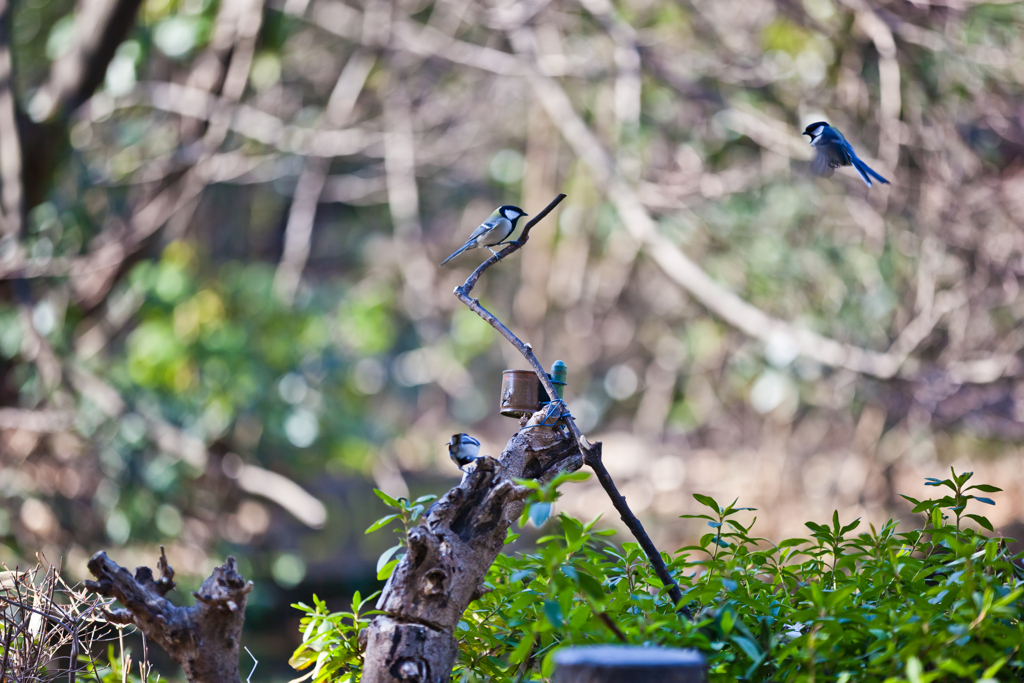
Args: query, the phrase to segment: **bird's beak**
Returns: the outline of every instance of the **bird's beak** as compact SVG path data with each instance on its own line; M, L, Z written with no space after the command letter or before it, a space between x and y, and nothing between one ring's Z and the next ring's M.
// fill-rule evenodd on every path
M806 131L805 131L801 134L804 135L808 135L809 137L810 133Z

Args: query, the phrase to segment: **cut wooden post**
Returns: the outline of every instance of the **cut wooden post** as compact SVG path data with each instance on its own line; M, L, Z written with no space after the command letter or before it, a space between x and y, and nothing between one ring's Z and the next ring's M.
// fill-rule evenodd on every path
M707 683L706 661L699 651L653 647L601 645L566 648L555 655L555 671L552 683L688 683Z

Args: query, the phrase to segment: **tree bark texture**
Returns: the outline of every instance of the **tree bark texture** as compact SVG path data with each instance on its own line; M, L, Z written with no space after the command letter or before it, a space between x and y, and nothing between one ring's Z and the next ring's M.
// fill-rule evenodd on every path
M583 462L576 441L561 431L546 427L533 427L519 431L508 443L500 458L483 457L467 467L462 482L437 501L425 516L423 522L408 533L408 550L388 581L376 607L387 614L376 618L366 630L363 683L444 683L449 681L458 651L453 632L468 604L481 594L486 573L503 546L509 526L522 512L526 490L513 482L518 478L549 479L561 472L578 470ZM545 415L543 411L535 414L538 421Z
M224 564L216 568L194 595L197 602L189 607L176 607L164 596L175 587L174 574L163 553L158 565L161 575L157 580L148 567L137 567L134 577L125 569L108 558L104 552L99 552L88 562L88 568L98 581L85 581L86 589L104 596L116 598L124 607L108 611L105 617L113 623L134 624L151 640L159 644L182 668L189 683L235 683L239 682L238 657L247 594L252 590L252 581L246 582L238 572L235 559L229 556Z

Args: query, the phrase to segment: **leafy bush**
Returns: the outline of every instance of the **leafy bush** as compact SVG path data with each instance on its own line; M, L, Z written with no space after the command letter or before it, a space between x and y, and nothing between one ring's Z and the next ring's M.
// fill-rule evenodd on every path
M552 653L565 645L617 642L698 648L707 656L712 681L922 682L1024 680L1022 601L1024 571L1003 540L963 526L965 517L991 532L987 518L965 510L970 503L995 504L975 494L1000 491L993 485L967 485L972 473L954 474L948 480L928 479L928 485L949 490L944 496L923 501L904 496L924 518L920 527L901 531L895 521L863 531L859 519L844 524L836 512L829 524L807 523L811 537L788 539L776 544L752 535L754 521L741 521L752 509L720 504L708 496L693 495L708 513L683 517L705 520L711 530L697 543L665 556L695 617L691 623L679 615L636 543L609 544L603 537L615 532L595 530L597 520L585 524L562 513L557 519L558 530L540 538L532 552L500 555L488 573L489 592L471 605L457 629L460 651L454 679L466 682L546 679L552 674ZM375 613L362 611L368 601L356 596L352 612L331 614L319 599L303 620L304 641L292 661L300 668L317 663L313 681L358 681L361 669L356 635ZM398 516L370 527L377 530L401 519L404 532L422 511L422 504L397 499ZM532 505L542 509L557 497L557 484L535 490Z

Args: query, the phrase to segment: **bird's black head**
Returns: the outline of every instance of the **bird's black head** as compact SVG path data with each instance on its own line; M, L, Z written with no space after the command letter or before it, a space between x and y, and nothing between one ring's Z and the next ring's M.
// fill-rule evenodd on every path
M812 141L826 129L830 125L826 122L820 121L808 125L802 135L807 135L811 137Z
M501 215L512 222L514 226L519 217L529 215L520 208L512 205L502 205L498 210Z
M452 436L448 444L449 448L459 448L460 446L465 444L470 445L475 445L479 446L479 441L473 437L465 433L459 433Z

